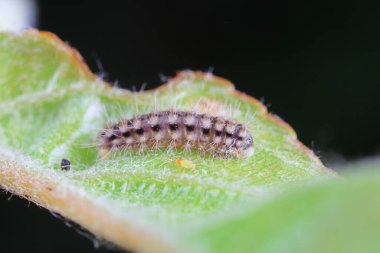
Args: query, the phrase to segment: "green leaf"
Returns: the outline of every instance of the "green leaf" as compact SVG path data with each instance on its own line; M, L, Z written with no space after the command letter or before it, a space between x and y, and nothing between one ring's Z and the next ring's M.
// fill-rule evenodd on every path
M271 200L259 207L253 207L221 222L187 235L185 242L190 246L196 241L200 244L199 250L205 249L209 252L261 252L265 253L284 252L333 253L380 252L379 234L380 230L380 176L379 172L363 175L356 172L344 180L333 180L324 183L297 189ZM379 163L376 170L380 169Z
M196 249L205 244L212 246L204 252L221 252L226 239L219 234L230 235L231 218L248 211L272 193L312 179L335 175L322 165L317 157L297 140L294 131L285 123L277 117L268 113L265 107L253 98L236 91L230 82L207 73L185 71L181 72L167 84L155 90L135 93L111 87L91 73L78 54L50 33L41 33L33 30L20 34L0 33L0 185L5 189L29 199L78 223L98 236L126 248L147 252L186 252L188 248ZM97 137L106 124L127 117L156 110L173 109L194 110L232 117L248 126L253 133L255 141L255 153L251 158L219 159L195 151L187 152L179 150L150 150L140 154L133 151L115 152L107 159L99 159L97 147ZM263 227L259 220L249 220L249 231L242 226L243 240L238 243L251 245L250 234ZM188 159L196 164L196 169L184 169L175 164L175 159ZM62 171L59 165L63 157L71 161L71 171ZM212 234L206 232L218 226L222 229Z

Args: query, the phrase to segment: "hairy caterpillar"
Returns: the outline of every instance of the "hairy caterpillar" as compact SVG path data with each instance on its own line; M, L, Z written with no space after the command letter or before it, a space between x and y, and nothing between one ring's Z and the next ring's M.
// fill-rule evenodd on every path
M149 148L160 148L164 147L173 148L181 148L185 150L196 149L202 152L207 152L224 158L239 157L247 157L253 155L253 139L251 134L246 126L227 119L206 114L200 114L192 112L172 110L174 111L164 111L152 112L148 114L137 115L131 119L122 119L118 123L110 125L103 130L99 138L100 154L104 157L111 151L115 150L132 149L142 151Z

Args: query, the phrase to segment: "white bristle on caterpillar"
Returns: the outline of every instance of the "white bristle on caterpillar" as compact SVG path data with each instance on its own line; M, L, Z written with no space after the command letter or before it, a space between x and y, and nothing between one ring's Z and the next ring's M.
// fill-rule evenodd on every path
M111 151L128 149L132 149L141 151L151 148L163 147L171 148L173 147L188 150L192 149L210 153L224 158L239 157L250 157L253 153L253 139L251 134L246 126L225 118L206 114L201 114L192 112L172 110L174 111L160 111L147 114L137 115L129 120L123 119L116 123L107 127L102 132L99 138L100 153L103 156Z

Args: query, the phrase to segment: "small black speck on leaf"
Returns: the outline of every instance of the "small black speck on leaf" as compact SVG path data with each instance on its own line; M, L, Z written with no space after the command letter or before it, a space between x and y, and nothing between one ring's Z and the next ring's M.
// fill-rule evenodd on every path
M70 169L70 161L64 158L61 160L61 164L60 165L62 170L69 171Z

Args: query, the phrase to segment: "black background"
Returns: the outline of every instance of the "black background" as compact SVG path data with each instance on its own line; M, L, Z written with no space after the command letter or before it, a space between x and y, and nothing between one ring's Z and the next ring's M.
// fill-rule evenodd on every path
M238 89L263 100L271 112L276 113L295 128L301 141L316 151L324 162L331 166L339 162L376 155L380 149L380 85L380 1L275 1L271 0L261 1L103 1L62 1L40 0L39 5L39 29L53 32L79 50L93 71L122 87L139 89L144 83L148 89L155 87L161 83L159 75L173 76L178 69L206 70L213 69L214 74L230 79ZM8 201L10 195L3 193L0 197L1 250L6 252L104 252L108 250L95 250L91 241L83 237L46 211L15 197Z

